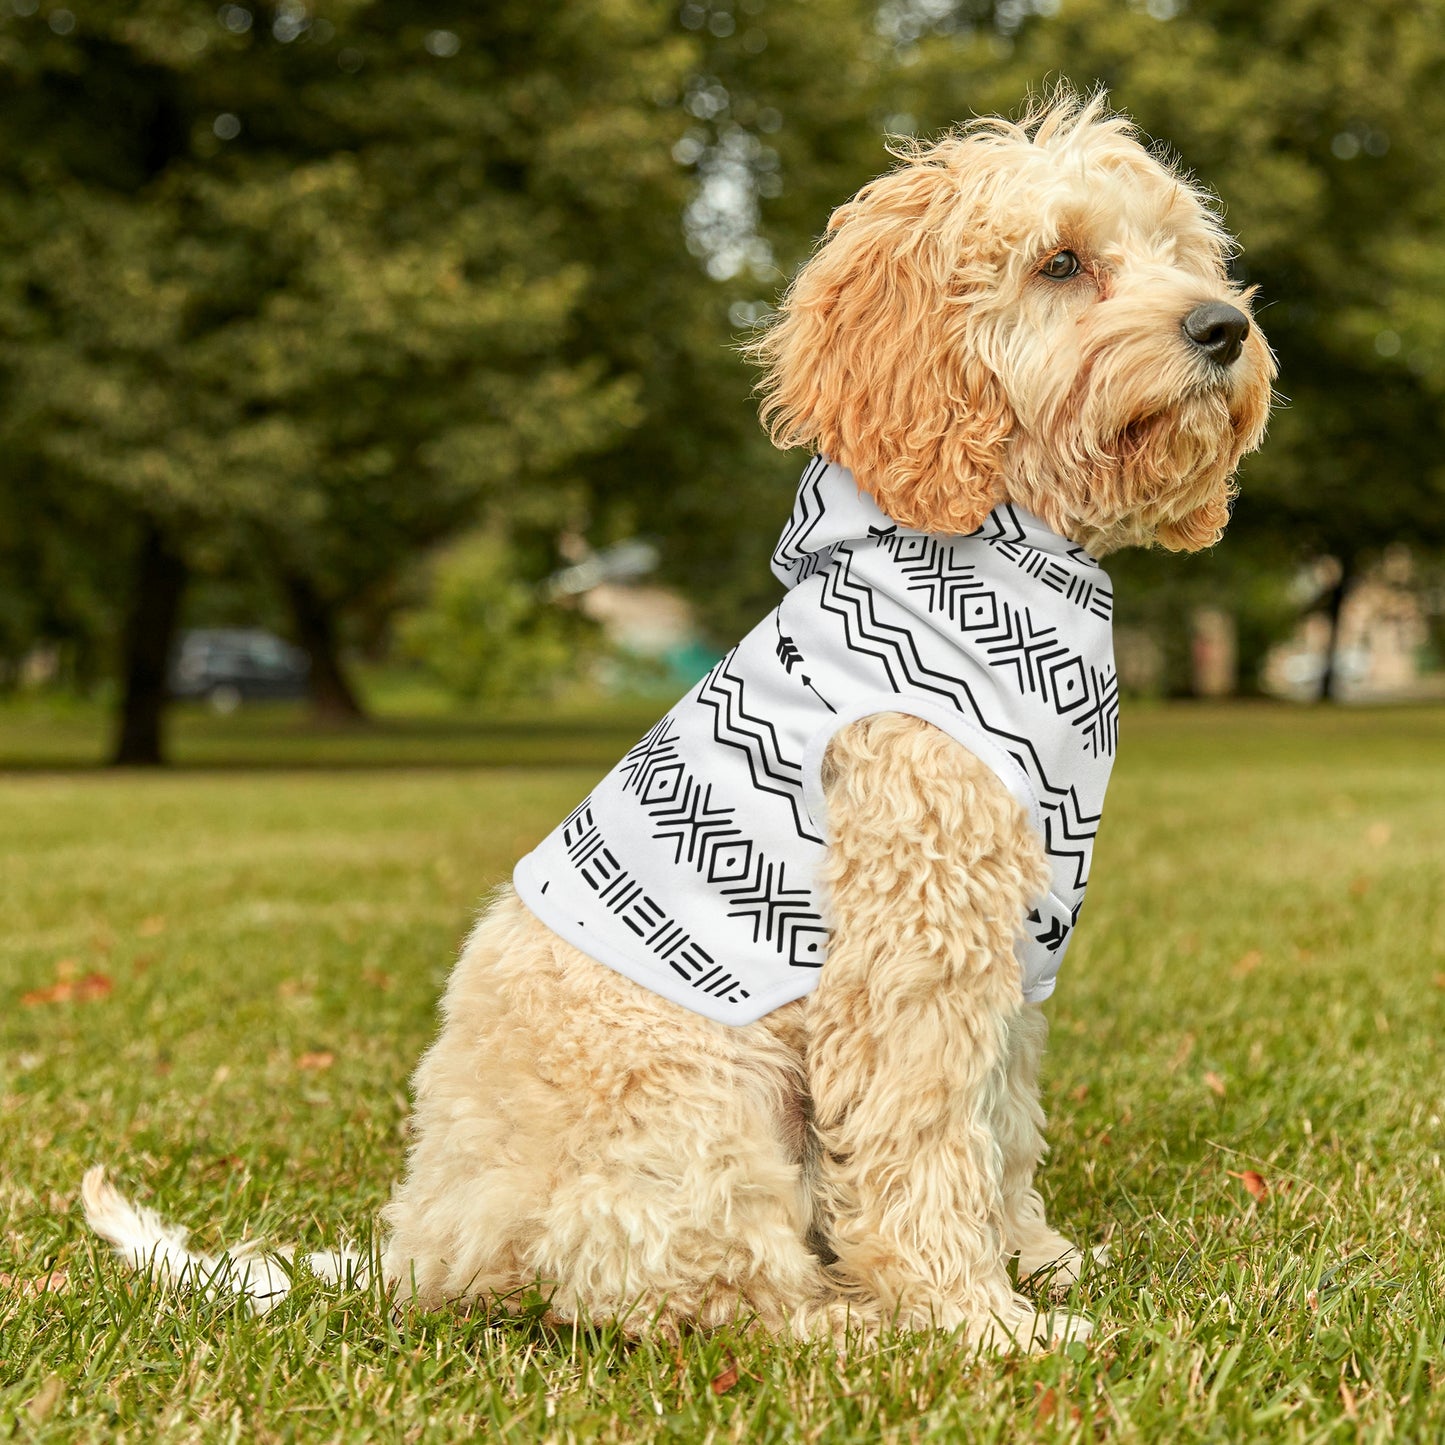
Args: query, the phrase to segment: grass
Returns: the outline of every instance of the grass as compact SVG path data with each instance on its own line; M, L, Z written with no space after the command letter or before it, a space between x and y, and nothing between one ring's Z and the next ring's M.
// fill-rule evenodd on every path
M455 1311L396 1318L368 1291L330 1291L307 1278L271 1317L155 1292L93 1248L76 1217L77 1181L88 1162L109 1161L135 1196L190 1224L204 1247L251 1232L317 1247L366 1230L403 1161L407 1071L432 1032L434 999L479 898L631 740L644 716L575 715L464 726L437 719L352 740L306 734L288 716L187 720L177 750L194 768L159 777L39 770L0 777L0 1438L79 1441L807 1440L1432 1441L1445 1438L1445 1190L1441 1039L1445 1037L1445 711L1304 711L1240 707L1128 712L1087 917L1056 996L1046 1090L1054 1151L1043 1186L1061 1228L1114 1249L1076 1300L1100 1326L1089 1346L1029 1360L978 1361L949 1336L904 1338L840 1363L829 1350L720 1336L669 1349ZM34 718L0 719L0 757L80 763L81 717L66 747L34 745Z

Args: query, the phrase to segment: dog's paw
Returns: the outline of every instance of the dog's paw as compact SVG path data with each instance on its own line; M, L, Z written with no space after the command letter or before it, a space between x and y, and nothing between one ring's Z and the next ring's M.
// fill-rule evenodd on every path
M1051 1246L1019 1252L1018 1283L1037 1289L1044 1289L1056 1295L1067 1293L1084 1273L1087 1261L1100 1266L1110 1259L1109 1247L1103 1244L1092 1247L1086 1254L1060 1236Z
M1087 1317L1063 1311L1041 1311L1029 1300L1016 1296L1009 1308L995 1314L979 1328L970 1332L970 1341L981 1351L1004 1353L1017 1351L1037 1353L1089 1338L1094 1325Z

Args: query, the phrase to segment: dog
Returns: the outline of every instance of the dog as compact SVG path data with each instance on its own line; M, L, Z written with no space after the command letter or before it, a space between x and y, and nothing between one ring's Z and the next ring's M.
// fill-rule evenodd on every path
M1047 1028L1040 1008L1077 921L1114 738L1116 696L1107 627L1112 595L1100 559L1126 544L1191 551L1214 544L1227 524L1237 463L1263 439L1276 366L1228 265L1232 247L1214 203L1105 104L1061 89L1015 121L985 118L895 152L899 163L841 207L750 352L763 369L762 416L776 445L815 452L773 566L790 589L782 604L640 743L495 895L471 934L443 997L441 1033L418 1066L407 1174L386 1208L382 1272L395 1294L418 1303L515 1299L540 1285L555 1320L606 1319L661 1337L742 1320L772 1333L846 1341L890 1329L959 1328L975 1348L1035 1348L1088 1335L1088 1320L1039 1308L1009 1277L1076 1280L1085 1256L1048 1223L1034 1177L1045 1148L1037 1079ZM267 1304L285 1287L268 1265L199 1260L154 1216L129 1206L95 1169L83 1191L90 1223L131 1260L183 1278L188 1268Z

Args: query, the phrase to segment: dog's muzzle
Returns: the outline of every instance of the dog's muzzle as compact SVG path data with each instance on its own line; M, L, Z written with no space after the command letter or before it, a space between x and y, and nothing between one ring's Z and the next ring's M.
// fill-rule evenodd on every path
M1226 303L1210 302L1196 307L1183 319L1182 328L1188 340L1212 362L1220 366L1229 366L1241 355L1243 344L1250 331L1250 321L1244 313Z

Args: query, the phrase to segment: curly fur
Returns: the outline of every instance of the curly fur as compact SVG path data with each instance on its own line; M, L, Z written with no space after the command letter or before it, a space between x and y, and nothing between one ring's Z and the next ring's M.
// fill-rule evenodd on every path
M979 1346L1037 1345L1087 1333L1087 1321L1042 1315L1011 1286L1006 1266L1074 1279L1081 1255L1048 1225L1033 1178L1045 1148L1037 1085L1044 1017L1023 1002L1013 940L1047 875L1040 841L995 773L960 745L913 717L883 713L843 728L827 754L829 955L814 994L741 1029L715 1023L657 997L556 938L505 888L476 925L446 992L441 1033L419 1066L408 1173L388 1206L384 1272L399 1294L427 1304L547 1289L557 1318L608 1317L667 1334L745 1317L766 1330L832 1337L896 1325L963 1327ZM779 446L811 445L847 466L888 515L911 528L969 532L999 501L1014 500L1096 555L1126 543L1206 547L1226 524L1233 469L1264 432L1274 362L1257 328L1229 368L1206 361L1181 332L1184 315L1205 301L1249 302L1226 276L1229 242L1209 201L1103 105L1060 93L1018 123L982 119L932 144L904 147L900 165L841 207L753 352L765 367L763 414ZM165 1229L100 1191L91 1222L133 1260ZM1083 263L1073 280L1053 282L1039 268L1066 247ZM183 1274L190 1257L171 1240L167 1268Z

